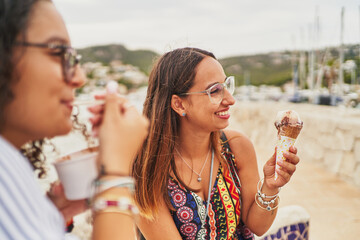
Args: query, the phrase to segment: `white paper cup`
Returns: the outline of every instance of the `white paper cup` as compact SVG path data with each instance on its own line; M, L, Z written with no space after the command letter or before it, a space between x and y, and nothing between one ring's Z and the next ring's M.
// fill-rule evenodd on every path
M96 160L98 153L95 148L89 148L81 151L70 154L59 159L54 163L57 172L60 180L64 188L65 196L70 200L76 200L88 198L92 197L93 191L93 182L97 177L98 174Z

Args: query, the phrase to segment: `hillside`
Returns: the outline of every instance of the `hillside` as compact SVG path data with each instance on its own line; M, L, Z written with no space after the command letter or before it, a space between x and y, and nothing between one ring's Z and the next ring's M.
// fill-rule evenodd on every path
M276 52L245 56L236 56L225 58L219 60L223 66L227 75L234 75L237 81L237 85L241 85L246 84L244 77L245 75L249 76L249 84L255 85L259 85L263 84L280 86L292 79L292 74L291 53L286 51L282 52ZM113 60L120 60L124 63L133 65L139 67L139 69L148 75L150 72L155 58L160 55L152 51L148 50L129 50L122 45L117 45L113 44L111 45L97 46L80 49L79 52L83 57L83 62L93 61L94 62L98 61L107 65ZM348 45L345 49L345 60L352 59L359 61L359 49L357 45ZM327 52L327 64L336 66L338 55L338 48L329 48ZM325 53L325 49L321 49L316 52L318 59L322 59ZM345 74L345 81L349 83L350 79L349 74Z
M262 85L260 84L277 85L279 86L292 79L291 78L291 67L290 54L284 53L273 53L269 54L262 54L250 56L239 56L221 59L220 58L220 62L224 68L227 75L234 75L237 81L237 85L241 85L246 84L244 79L246 74L249 76L249 83L253 85Z
M140 70L147 74L150 73L153 60L158 54L152 51L148 50L134 50L134 51L126 49L123 45L116 45L114 44L110 45L96 46L80 49L78 51L82 56L82 62L101 62L107 66L111 61L115 60L119 60L126 64L130 64L139 67Z

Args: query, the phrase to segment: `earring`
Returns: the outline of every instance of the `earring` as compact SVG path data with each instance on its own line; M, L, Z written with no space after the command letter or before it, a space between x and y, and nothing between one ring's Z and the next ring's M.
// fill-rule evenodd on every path
M183 111L182 116L185 117L186 115L185 111L184 113Z

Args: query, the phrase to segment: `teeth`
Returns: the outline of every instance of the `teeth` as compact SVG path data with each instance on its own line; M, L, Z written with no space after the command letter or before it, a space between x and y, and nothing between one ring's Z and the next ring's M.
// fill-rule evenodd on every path
M216 115L225 116L223 115L228 115L228 111L223 111L225 112L217 112Z

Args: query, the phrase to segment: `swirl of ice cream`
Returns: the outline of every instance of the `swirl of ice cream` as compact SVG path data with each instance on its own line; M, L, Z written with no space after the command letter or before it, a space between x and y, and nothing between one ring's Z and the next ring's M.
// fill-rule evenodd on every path
M298 113L296 111L292 110L286 110L284 111L279 111L277 114L276 119L274 124L278 131L278 135L281 136L285 136L296 139L300 132L303 126L303 123L300 118Z

